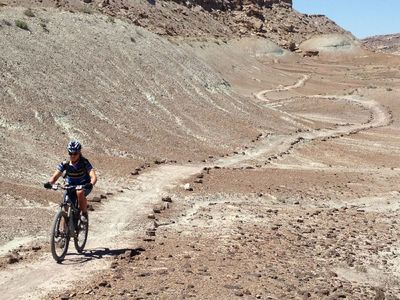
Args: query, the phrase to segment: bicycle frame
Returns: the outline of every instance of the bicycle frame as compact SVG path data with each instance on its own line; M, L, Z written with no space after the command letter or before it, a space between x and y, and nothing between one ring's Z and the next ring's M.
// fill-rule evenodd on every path
M75 195L75 201L70 200L70 193L75 193L77 189L78 190L82 189L82 186L63 186L56 184L58 185L53 185L53 189L57 190L58 188L62 189L66 191L63 197L63 201L60 205L60 209L65 209L63 210L67 212L68 222L68 227L70 234L74 232L77 224L80 211L77 199Z

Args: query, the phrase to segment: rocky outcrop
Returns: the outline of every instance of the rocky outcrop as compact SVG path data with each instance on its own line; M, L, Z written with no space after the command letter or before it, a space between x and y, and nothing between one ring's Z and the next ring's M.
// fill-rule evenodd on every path
M79 0L68 1L52 0L38 0L34 2L23 0L2 0L6 5L25 6L54 6L71 11L82 11L88 14L98 11L109 16L130 20L133 24L143 27L159 35L166 36L195 39L214 38L230 39L240 37L257 36L269 39L284 48L294 51L298 48L299 44L315 35L334 33L346 33L343 29L325 16L301 14L292 8L292 0L141 0L135 1L113 0L93 0L89 1Z
M292 0L243 0L188 0L190 1L182 0L170 0L180 4L191 7L196 6L200 6L204 9L208 11L218 10L225 11L234 11L239 10L237 11L245 10L245 6L255 6L261 8L271 8L275 4L284 4L292 6Z

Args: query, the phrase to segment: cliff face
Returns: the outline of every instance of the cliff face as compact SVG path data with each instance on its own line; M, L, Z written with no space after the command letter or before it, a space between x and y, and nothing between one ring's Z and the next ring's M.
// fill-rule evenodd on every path
M188 0L190 1L184 0L171 0L183 5L191 7L194 6L200 6L204 9L210 12L214 10L218 10L225 11L229 10L232 11L239 11L243 10L247 6L257 6L261 8L271 8L275 4L286 4L291 7L292 5L292 0Z

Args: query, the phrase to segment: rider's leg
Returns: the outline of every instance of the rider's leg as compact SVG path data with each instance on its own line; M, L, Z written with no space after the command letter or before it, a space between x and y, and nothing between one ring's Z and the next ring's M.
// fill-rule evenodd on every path
M66 230L65 231L65 226L66 226L64 218L61 218L60 222L59 227L60 232L65 232ZM68 210L68 207L66 206L64 206L64 210L67 214ZM67 191L65 191L64 194L63 198L64 196L64 200L67 194Z
M77 192L77 196L79 204L80 210L81 210L83 214L87 214L87 200L85 195L85 191L83 190L78 190Z

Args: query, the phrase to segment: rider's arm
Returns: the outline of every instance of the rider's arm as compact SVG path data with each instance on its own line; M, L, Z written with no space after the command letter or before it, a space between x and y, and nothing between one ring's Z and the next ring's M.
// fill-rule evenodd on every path
M89 173L89 175L91 179L91 181L90 181L92 185L95 185L97 181L97 176L94 169L91 169Z
M62 174L62 171L61 173L58 169L52 176L48 181L49 183L54 184L56 183L58 179Z

